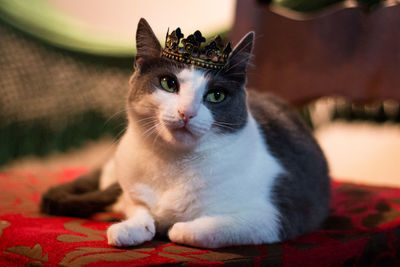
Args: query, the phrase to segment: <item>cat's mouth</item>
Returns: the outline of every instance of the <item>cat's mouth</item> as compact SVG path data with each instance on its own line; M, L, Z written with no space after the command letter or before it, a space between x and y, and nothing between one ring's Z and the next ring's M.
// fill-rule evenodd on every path
M197 137L186 125L182 127L172 128L169 129L169 130L173 139L176 143L178 143L186 145L191 145L197 141Z
M169 130L173 133L171 134L180 135L190 135L194 137L195 137L195 136L186 125L185 126L177 128L171 129Z
M163 129L160 129L159 133L163 138L167 142L174 146L187 148L196 146L201 137L206 133L208 128L203 124L196 123L192 121L174 120L168 120L168 118L162 120Z
M193 133L186 127L179 127L181 128L177 128L170 130L175 134L186 134L193 135Z

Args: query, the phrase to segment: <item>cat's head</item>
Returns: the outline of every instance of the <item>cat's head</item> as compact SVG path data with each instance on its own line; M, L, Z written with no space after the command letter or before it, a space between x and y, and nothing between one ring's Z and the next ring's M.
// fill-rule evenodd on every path
M253 46L254 36L253 32L248 33L236 46L230 54L225 67L219 70L208 70L198 69L192 66L161 58L162 48L146 20L140 19L136 35L137 51L135 62L135 71L130 81L131 89L129 94L128 113L129 118L139 131L144 142L163 143L177 149L192 149L202 140L211 136L233 134L241 130L246 124L248 115L245 88L247 67Z

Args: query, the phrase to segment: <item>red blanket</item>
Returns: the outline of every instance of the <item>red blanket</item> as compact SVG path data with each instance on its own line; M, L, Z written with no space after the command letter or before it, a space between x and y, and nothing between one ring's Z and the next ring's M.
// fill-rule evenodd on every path
M246 265L297 266L400 266L400 189L373 187L333 182L333 197L331 214L323 226L321 230L286 242L267 245L234 247L208 250L182 246L171 243L166 239L158 238L141 246L123 249L115 248L107 245L105 230L110 225L109 218L115 218L114 214L105 213L97 215L91 220L63 217L51 217L38 213L38 206L41 194L50 186L70 180L86 171L84 168L63 169L59 172L36 171L32 173L15 171L0 173L0 266L19 266L27 264L37 266L61 265L84 266L126 265L135 266L168 264L179 265L232 265L242 266Z

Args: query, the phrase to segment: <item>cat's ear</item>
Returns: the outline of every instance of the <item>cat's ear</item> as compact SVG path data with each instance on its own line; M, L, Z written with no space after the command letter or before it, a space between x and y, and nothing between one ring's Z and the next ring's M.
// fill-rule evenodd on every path
M150 26L147 21L143 18L141 18L138 24L136 35L136 49L137 47L136 61L141 58L148 57L158 57L160 56L162 52L162 48L159 42Z
M246 75L247 69L252 53L254 42L254 32L247 33L235 47L228 58L227 63L223 70L224 70L224 74L229 76L230 78L242 83L246 82Z

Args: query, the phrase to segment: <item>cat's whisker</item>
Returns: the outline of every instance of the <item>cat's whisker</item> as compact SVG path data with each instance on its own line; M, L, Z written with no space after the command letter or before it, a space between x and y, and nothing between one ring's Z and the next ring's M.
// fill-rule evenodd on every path
M124 112L126 112L126 111L125 107L124 109L118 111L112 115L104 122L104 126L108 125L106 124L108 123L113 119L119 115Z
M135 112L138 112L139 109L142 113L148 113L153 112L151 113L156 113L161 110L159 109L161 108L157 108L152 106L138 105L134 105L136 106L132 106L125 109L127 111L131 110Z
M219 127L233 130L234 128L229 126L217 124L214 124L214 125Z
M142 123L144 124L139 124L142 128L146 128L152 125L154 125L158 122L156 121L149 121L151 122Z
M219 124L230 125L234 125L232 126L238 125L242 125L237 123L232 123L220 121L214 121Z
M148 133L152 134L150 133L157 127L157 123L156 125L154 125L145 130L141 135L141 137L145 139Z
M226 122L216 121L213 123L220 125L232 126L236 126L240 124Z
M146 117L139 120L136 120L135 122L142 127L146 127L150 125L154 124L158 121L158 117L156 116L148 116L150 117Z
M134 110L136 108L132 107L126 107L128 108L124 108L116 112L107 119L104 123L104 125L107 125L111 120L116 119L114 118L120 115L122 114L120 113L124 113L130 110ZM152 109L157 111L160 110L154 107L148 106L148 107L146 106L142 106L145 108L154 108ZM154 117L156 117L155 115ZM139 121L141 121L140 119Z
M222 124L215 123L213 124L219 127L224 128L231 130L237 130L235 128Z
M155 116L152 116L148 117L134 121L137 123L143 122L144 120L144 122L147 121L151 120L155 120L159 117Z
M154 146L160 136L162 131L164 131L165 127L158 127L157 129L157 133L154 139L152 144L152 148L154 148ZM160 122L160 125L163 126L164 126L163 122ZM160 133L158 129L160 129L161 132Z
M135 123L138 125L142 127L146 127L150 125L154 124L159 120L154 119L152 120L146 121L139 123Z
M125 127L117 134L113 143L114 146L119 140L120 140L122 136L125 132L127 130L127 126Z
M159 137L159 129L161 128L162 130L162 127L158 127L161 125L159 124L158 126L154 128L151 134L146 137L150 137L152 135L157 137L158 135Z
M157 111L160 109L153 107L148 106L150 107L143 106L145 107L139 106L141 107L137 107L141 109L142 110L153 111Z
M141 108L141 109L144 108L151 110L161 110L159 109L161 108L150 105L140 104L136 104L135 106L130 108L130 109Z
M141 136L144 140L146 139L151 135L158 129L156 128L162 124L160 122L147 129L144 133L143 132Z
M152 143L152 147L153 149L156 142L160 135L161 134L156 134L154 139Z
M117 135L122 131L127 128L127 124L126 122L122 122L120 123L113 128L113 130L119 131L118 132L115 136L119 136ZM119 130L120 129L122 130Z

